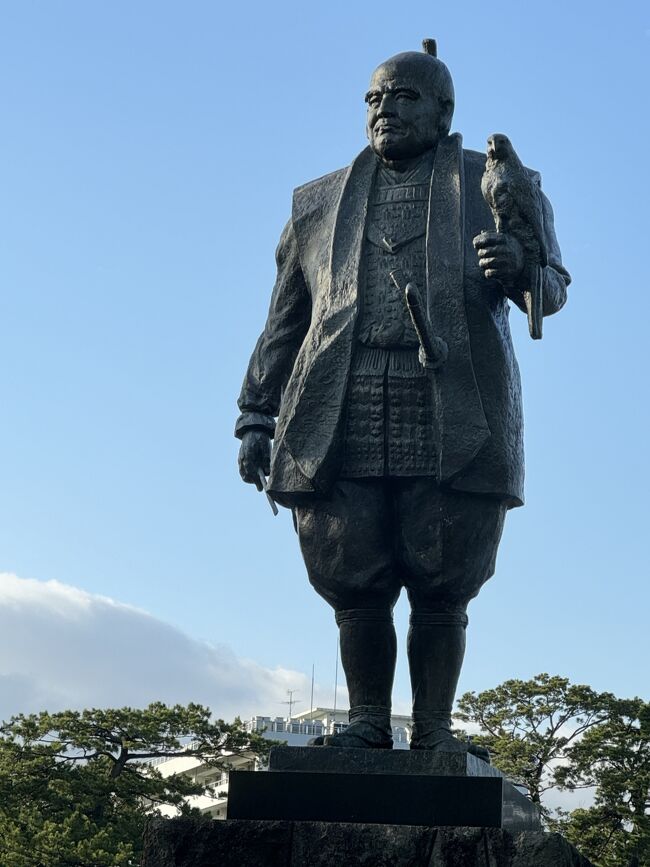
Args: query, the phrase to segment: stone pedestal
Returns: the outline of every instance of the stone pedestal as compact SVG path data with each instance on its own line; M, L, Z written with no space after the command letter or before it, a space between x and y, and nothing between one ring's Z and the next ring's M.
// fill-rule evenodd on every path
M145 834L145 852L141 867L594 867L559 835L528 831L515 835L501 829L467 828L435 828L418 826L308 822L278 822L235 820L212 821L179 818L151 820Z
M499 771L472 755L464 753L435 753L420 751L345 749L321 747L276 747L271 752L268 773L231 772L229 786L228 819L349 822L369 824L502 828L514 832L540 829L539 812Z
M146 830L143 867L349 867L395 867L593 867L560 836L541 832L537 809L495 769L471 755L461 753L437 754L422 752L320 748L279 747L272 750L268 772L234 772L230 774L228 820L153 819Z

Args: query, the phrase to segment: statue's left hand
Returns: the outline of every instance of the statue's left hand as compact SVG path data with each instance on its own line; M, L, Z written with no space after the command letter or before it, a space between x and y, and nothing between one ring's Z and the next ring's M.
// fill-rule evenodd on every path
M473 238L473 244L478 254L480 267L483 271L485 277L498 280L505 287L513 286L523 269L525 260L523 247L513 235L491 231L485 231Z

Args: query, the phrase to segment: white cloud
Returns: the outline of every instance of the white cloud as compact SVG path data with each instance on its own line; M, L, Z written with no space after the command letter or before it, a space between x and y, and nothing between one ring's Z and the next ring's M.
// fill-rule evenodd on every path
M200 642L142 610L55 581L43 582L0 572L0 720L17 713L92 707L144 706L154 700L184 704L192 701L208 705L217 716L230 719L237 715L272 714L289 687L308 695L310 684L306 674L282 668L269 669L253 661L237 658L229 648Z

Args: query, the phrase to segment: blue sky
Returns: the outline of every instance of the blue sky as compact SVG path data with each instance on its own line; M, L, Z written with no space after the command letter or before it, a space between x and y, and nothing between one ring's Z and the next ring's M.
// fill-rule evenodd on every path
M527 461L527 506L509 515L495 575L471 607L468 651L460 689L485 689L511 676L529 677L545 669L620 695L647 694L648 529L648 193L650 11L643 3L462 3L247 3L225 9L212 2L22 2L0 3L0 102L3 114L0 169L0 571L45 583L52 580L137 607L197 640L225 646L264 667L309 673L313 662L324 700L333 687L336 634L332 616L307 583L288 512L274 519L263 497L239 481L232 433L241 378L265 316L274 276L274 249L290 210L291 188L349 163L365 143L363 95L372 69L390 54L419 47L422 36L434 36L457 88L454 129L463 133L466 147L483 150L489 133L506 131L525 162L541 171L567 266L574 278L566 310L546 322L543 342L530 342L523 317L513 314L513 329L524 383ZM395 691L396 704L408 706L408 681L402 653ZM267 693L260 713L282 713L283 680L275 708ZM396 614L403 648L407 610L401 601ZM113 628L105 638L108 657L123 637ZM220 710L217 691L196 697ZM6 647L2 670L10 673L12 647Z

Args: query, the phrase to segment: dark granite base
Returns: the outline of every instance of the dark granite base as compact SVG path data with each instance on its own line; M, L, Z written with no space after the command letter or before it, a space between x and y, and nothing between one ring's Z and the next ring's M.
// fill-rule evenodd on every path
M421 775L284 772L257 773L232 771L229 777L228 819L316 821L414 825L483 827L506 828L513 831L534 830L539 827L539 816L534 806L501 777L466 777Z
M594 867L560 836L539 831L513 835L504 830L479 828L440 828L405 826L307 822L210 821L179 818L151 820L145 832L145 848L142 867L444 867Z
M316 747L279 746L271 749L269 760L269 770L274 771L376 774L421 775L476 777L504 777L500 771L472 754L459 752L441 753L422 750L418 751Z
M514 832L540 829L539 810L497 770L474 756L464 753L434 753L426 751L407 751L310 747L278 747L271 751L268 773L230 772L228 818L247 820L323 821L367 824L447 826L504 828Z

